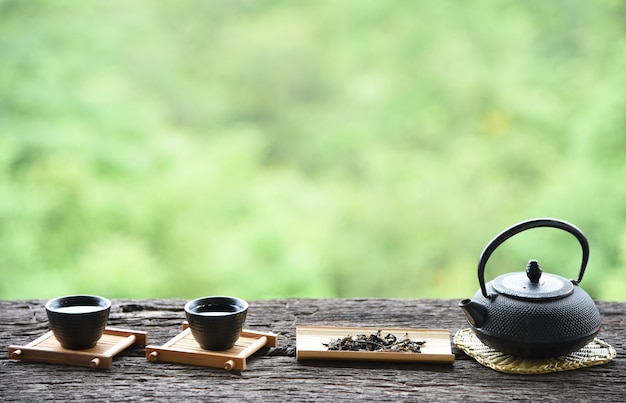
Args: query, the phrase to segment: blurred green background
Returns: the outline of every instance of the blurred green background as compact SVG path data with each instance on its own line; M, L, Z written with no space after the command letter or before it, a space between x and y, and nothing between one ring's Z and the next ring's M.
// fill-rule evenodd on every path
M591 258L582 286L596 299L626 301L626 1L472 0L372 1L362 0L271 1L267 0L66 0L0 0L0 299L47 298L70 293L92 293L114 298L190 298L214 294L232 294L245 298L322 297L465 298L477 291L476 265L483 247L500 231L520 221L537 217L557 217L579 226L590 240ZM545 271L575 279L582 255L577 240L566 232L542 227L518 235L499 247L487 266L486 278L523 269L530 258L539 259Z

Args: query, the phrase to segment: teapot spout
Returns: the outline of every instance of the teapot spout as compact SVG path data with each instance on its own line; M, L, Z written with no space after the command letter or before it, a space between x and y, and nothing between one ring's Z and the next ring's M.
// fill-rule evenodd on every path
M477 302L470 299L465 299L459 302L459 307L463 310L470 324L475 327L480 327L484 324L487 319L488 314L485 306Z

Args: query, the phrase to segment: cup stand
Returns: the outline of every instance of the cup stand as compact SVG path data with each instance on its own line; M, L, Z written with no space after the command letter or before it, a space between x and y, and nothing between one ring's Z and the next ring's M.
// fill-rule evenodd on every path
M206 350L200 347L193 337L187 321L183 325L183 331L162 346L146 346L146 359L154 362L158 361L183 364L222 368L228 371L242 371L246 369L246 359L263 347L276 347L278 343L278 338L277 334L244 330L233 347L227 350L220 351Z
M24 346L10 346L8 352L8 358L17 360L30 361L105 369L111 369L113 357L132 345L147 345L148 332L136 331L107 327L97 344L92 348L81 350L72 350L63 348L50 331Z

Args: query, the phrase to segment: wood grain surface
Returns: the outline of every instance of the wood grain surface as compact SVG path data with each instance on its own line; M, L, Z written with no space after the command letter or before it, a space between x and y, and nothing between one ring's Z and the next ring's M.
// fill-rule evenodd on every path
M9 345L24 345L48 332L44 301L0 301L0 340L3 346L0 356L0 401L154 401L209 401L226 400L249 401L460 401L625 401L626 395L626 361L624 357L624 336L626 329L626 303L597 302L604 322L598 337L614 346L618 355L615 360L605 365L566 372L538 375L513 375L500 373L482 366L453 346L454 364L441 364L322 361L297 361L295 357L296 326L333 326L439 328L448 329L452 335L467 324L456 300L339 299L287 299L279 300L249 301L250 307L245 328L255 331L273 332L279 335L278 347L261 350L248 359L246 371L239 372L207 367L147 361L144 347L132 346L115 356L111 370L107 370L11 360L6 357ZM162 345L179 333L184 319L184 300L114 300L108 326L148 332L148 344Z

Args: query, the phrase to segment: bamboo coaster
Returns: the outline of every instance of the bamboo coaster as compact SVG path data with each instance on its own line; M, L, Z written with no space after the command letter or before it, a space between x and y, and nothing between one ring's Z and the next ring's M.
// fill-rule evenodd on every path
M246 359L260 349L264 347L277 347L279 337L275 334L243 330L238 340L231 349L220 351L215 351L202 349L192 336L188 323L183 322L183 331L162 346L146 346L146 358L150 361L157 361L221 368L228 370L242 371L246 369Z
M17 360L30 361L105 369L111 369L113 357L130 346L147 344L147 332L134 331L107 327L97 344L92 348L81 350L71 350L63 348L50 331L24 346L10 346L8 352L8 358Z
M479 340L470 328L458 330L454 337L454 342L456 346L478 362L499 372L521 374L541 374L578 369L608 363L616 357L616 351L611 345L597 338L578 350L561 357L542 359L524 359L505 354L487 346Z

